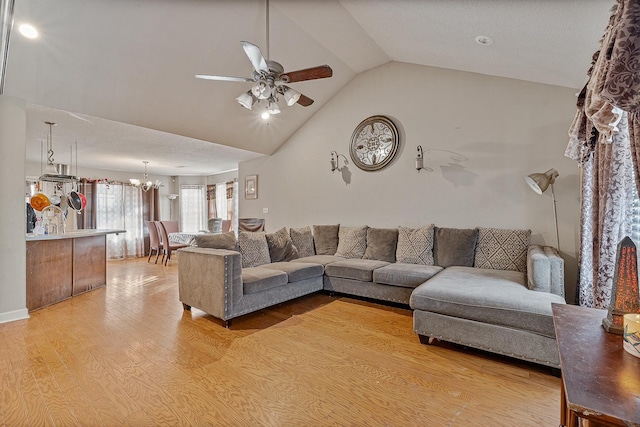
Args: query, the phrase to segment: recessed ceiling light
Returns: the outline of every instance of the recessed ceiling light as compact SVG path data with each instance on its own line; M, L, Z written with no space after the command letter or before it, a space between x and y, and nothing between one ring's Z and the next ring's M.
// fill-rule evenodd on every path
M38 32L36 28L29 24L20 24L19 29L20 33L25 37L32 39L34 39L38 37Z
M478 44L483 45L491 45L495 42L494 41L491 37L480 35L479 35L475 37L475 40Z

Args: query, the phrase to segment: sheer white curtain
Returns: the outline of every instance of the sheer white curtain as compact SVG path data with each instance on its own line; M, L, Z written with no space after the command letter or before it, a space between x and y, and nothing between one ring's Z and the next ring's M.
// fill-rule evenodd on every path
M98 229L124 229L128 232L117 235L107 235L107 259L111 260L140 257L144 255L143 210L142 189L131 186L120 184L113 184L97 183L96 212L96 223Z
M225 220L228 219L228 201L227 196L226 183L217 183L215 192L216 198L215 203L216 201L216 211L219 217Z
M180 188L180 213L181 231L186 232L195 232L208 229L207 222L207 211L206 186L202 185L182 185Z

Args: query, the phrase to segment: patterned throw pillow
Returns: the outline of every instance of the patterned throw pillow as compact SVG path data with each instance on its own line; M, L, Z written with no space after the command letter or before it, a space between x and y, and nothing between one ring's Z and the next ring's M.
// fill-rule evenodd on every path
M274 233L266 234L266 238L269 250L270 260L273 262L289 261L298 258L298 249L294 246L285 226Z
M527 250L530 242L531 230L507 229L485 228L479 228L478 240L475 253L474 266L480 268L526 272L526 266Z
M306 257L315 255L314 242L313 236L311 230L309 226L302 228L290 228L290 236L294 246L297 248L299 257Z
M434 241L434 225L431 224L418 229L413 229L405 227L399 227L399 231L396 255L397 262L401 263L430 265L434 265L433 249Z
M356 227L346 227L340 226L338 237L338 246L335 255L336 256L347 258L362 258L366 250L366 239L368 226Z
M267 264L271 262L269 253L269 249L266 238L265 232L245 232L241 231L238 236L238 241L240 252L242 256L242 267L245 268L256 267L260 265Z

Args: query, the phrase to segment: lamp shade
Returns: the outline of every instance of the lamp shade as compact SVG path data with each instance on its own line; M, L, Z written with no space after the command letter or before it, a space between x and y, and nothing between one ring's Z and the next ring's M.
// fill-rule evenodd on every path
M252 106L254 102L254 99L250 90L247 92L242 94L236 98L237 102L244 107L250 110L252 109Z
M266 110L270 115L272 115L279 114L281 111L277 103L272 101L270 101Z
M560 174L553 168L544 173L534 173L529 175L525 177L525 182L529 185L532 190L541 195L550 186Z
M292 106L300 99L301 95L301 94L293 89L289 88L288 87L284 93L284 97L285 101L288 106Z
M260 80L260 81L256 82L252 88L251 91L256 98L261 99L266 99L271 98L272 90L268 83L264 81Z

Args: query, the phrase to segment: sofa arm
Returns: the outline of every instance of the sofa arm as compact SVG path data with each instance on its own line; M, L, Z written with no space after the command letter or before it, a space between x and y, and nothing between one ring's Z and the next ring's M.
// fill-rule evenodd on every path
M527 255L527 280L528 288L532 290L547 292L559 295L565 297L564 280L564 261L559 255L556 249L549 246L529 245Z
M195 307L222 320L228 320L234 317L234 307L242 297L242 283L241 276L242 272L241 257L239 252L217 249L189 247L178 250L178 267L179 298L182 303L190 307Z

